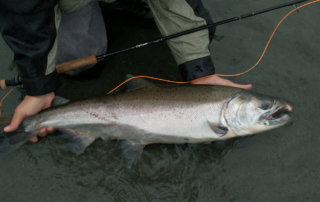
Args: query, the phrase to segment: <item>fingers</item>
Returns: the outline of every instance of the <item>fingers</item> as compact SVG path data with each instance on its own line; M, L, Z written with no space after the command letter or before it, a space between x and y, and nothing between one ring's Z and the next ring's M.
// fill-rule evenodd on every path
M20 111L16 111L13 116L13 118L9 126L6 126L4 129L5 132L11 132L17 129L20 124L25 117L25 116L20 113L18 112Z
M47 134L47 129L45 128L41 128L39 131L38 136L43 137L47 135L48 133Z
M43 137L47 136L48 134L54 132L54 128L52 127L49 127L45 128L41 128L38 133L38 136Z
M47 127L47 131L48 133L52 133L56 130L52 127Z
M38 136L43 137L47 136L48 134L54 132L54 128L52 127L49 127L45 128L41 128L38 132ZM36 137L34 137L29 140L29 141L33 142L37 142L38 140L38 138Z
M250 84L246 84L248 85L244 85L243 87L240 87L247 90L251 90L253 86Z
M218 81L219 81L217 85L219 85L219 82L221 82L221 85L227 86L240 88L249 90L253 87L252 86L251 84L245 84L247 85L241 84L237 84L229 80L221 78L219 78Z
M10 125L6 126L4 129L5 132L11 132L17 129L25 117L34 115L41 111L42 110L49 107L51 103L54 98L54 92L52 92L47 94L39 96L26 96L16 109L15 111L11 122ZM42 136L46 136L47 134L48 133L53 131L53 128L51 128L47 131L46 129L42 129L39 131L39 135ZM37 139L32 137L31 141L37 141Z
M34 142L34 143L38 141L38 138L36 137L31 138L29 141Z
M252 85L250 84L245 85L241 84L237 84L233 83L233 84L229 86L234 87L245 89L248 90L252 89Z
M252 86L251 84L244 85L242 84L238 84L234 83L231 81L230 80L215 76L210 76L212 77L208 77L201 79L196 80L191 83L194 84L199 84L214 85L227 86L240 88L249 90L253 87Z

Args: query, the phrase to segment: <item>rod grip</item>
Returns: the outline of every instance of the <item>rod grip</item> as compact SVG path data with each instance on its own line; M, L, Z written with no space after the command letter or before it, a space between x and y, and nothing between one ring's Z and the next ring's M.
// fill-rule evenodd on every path
M62 73L69 71L85 66L93 64L96 64L98 62L96 56L97 55L90 55L90 56L74 60L62 63L56 66L57 71L59 74Z
M0 88L3 89L7 88L6 83L5 85L5 80L0 80Z
M17 86L22 84L21 81L21 77L19 76L15 77L12 77L14 78L4 80L0 80L0 88L3 89L4 89L10 86Z

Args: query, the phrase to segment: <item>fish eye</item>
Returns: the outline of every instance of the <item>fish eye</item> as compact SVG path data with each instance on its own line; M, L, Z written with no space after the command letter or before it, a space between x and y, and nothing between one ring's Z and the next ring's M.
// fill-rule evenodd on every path
M264 110L267 110L271 108L271 104L267 102L262 102L260 108Z

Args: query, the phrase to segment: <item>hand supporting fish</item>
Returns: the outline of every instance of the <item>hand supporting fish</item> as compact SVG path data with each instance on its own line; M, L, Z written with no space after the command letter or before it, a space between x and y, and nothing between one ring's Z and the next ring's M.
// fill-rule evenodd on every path
M53 100L55 96L54 92L45 95L39 96L26 96L24 99L15 110L12 120L10 124L4 128L4 131L8 133L9 132L15 131L23 120L25 118L36 114L42 110L50 107ZM48 128L43 128L39 130L39 134L38 135L42 137L45 136L49 133L53 132L53 127L46 127ZM37 137L33 137L35 138L30 139L30 141L35 142L37 142Z
M217 76L213 76L209 77L206 77L195 81L190 84L194 84L211 85L226 86L240 88L244 89L249 90L253 87L252 86L251 84L245 84L247 85L241 84L237 84L227 79L222 78Z

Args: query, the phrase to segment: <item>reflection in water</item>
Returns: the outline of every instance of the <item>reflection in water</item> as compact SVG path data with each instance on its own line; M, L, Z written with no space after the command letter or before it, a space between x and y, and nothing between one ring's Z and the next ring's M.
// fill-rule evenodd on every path
M202 144L168 145L162 144L150 145L146 146L142 155L137 164L129 169L127 167L119 147L118 141L114 141L106 142L102 140L98 140L89 147L83 154L76 156L68 150L68 146L63 138L58 135L53 135L42 139L39 143L35 144L30 143L19 149L15 155L22 155L42 173L44 165L50 165L50 172L38 178L33 176L33 180L38 180L52 182L52 189L61 192L61 189L67 189L76 192L80 200L86 198L90 198L93 194L98 192L103 195L105 199L117 201L126 201L132 198L136 198L148 200L154 200L158 199L168 201L175 201L180 200L187 201L199 199L208 200L212 197L217 197L218 192L221 198L226 196L227 192L223 184L217 187L219 177L224 171L224 164L223 157L230 151L236 148L239 143L240 139L227 140L222 143Z

